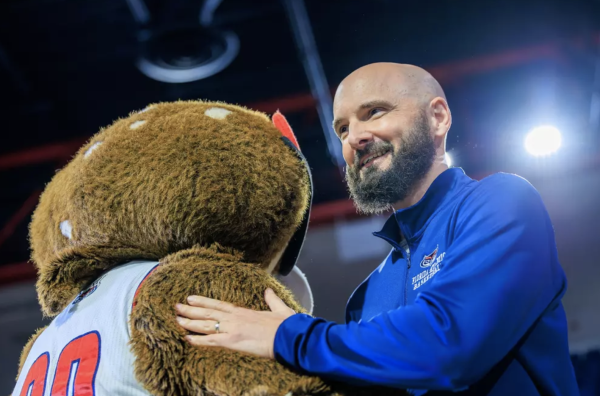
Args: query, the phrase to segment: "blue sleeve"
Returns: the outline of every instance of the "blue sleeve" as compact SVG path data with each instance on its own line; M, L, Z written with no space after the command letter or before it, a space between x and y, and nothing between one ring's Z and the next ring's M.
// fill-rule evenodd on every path
M381 314L367 322L338 324L300 314L288 318L277 331L274 348L277 361L304 372L356 385L378 385L408 389L440 389L457 390L473 384L490 370L518 341L549 304L564 293L566 282L563 271L558 262L553 229L548 215L537 191L526 180L510 175L498 175L483 180L460 205L452 243L447 249L442 268L431 281L431 286L419 294L414 304Z

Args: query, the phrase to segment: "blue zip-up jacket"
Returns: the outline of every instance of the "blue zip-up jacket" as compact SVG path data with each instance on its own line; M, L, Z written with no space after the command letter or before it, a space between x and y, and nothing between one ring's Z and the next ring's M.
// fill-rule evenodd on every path
M385 260L356 290L347 304L347 324L337 324L302 314L293 315L282 323L276 334L274 353L278 361L301 371L356 385L378 385L412 390L420 395L430 390L463 390L485 376L517 343L537 319L541 318L489 395L538 395L530 374L548 395L575 396L579 394L568 349L566 317L561 301L566 289L566 279L558 259L552 224L539 194L527 181L515 175L496 174L479 181L468 178L460 168L451 168L437 177L421 200L411 207L395 212L376 235L390 243L393 249Z

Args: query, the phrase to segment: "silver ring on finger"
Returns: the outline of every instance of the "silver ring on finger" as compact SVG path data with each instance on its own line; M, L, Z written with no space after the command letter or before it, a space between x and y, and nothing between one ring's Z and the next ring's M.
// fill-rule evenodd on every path
M215 328L216 333L219 334L220 332L220 322L217 321L214 326Z

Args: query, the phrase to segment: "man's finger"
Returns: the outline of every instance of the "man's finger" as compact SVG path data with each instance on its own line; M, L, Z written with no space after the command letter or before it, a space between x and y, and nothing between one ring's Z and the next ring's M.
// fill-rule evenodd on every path
M291 314L296 313L292 309L287 306L275 293L272 289L268 288L265 292L265 300L272 312L291 315Z
M230 313L235 309L235 306L229 303L213 299L208 298L201 296L190 296L187 298L188 304L197 307L203 307Z
M180 326L187 330L195 333L204 334L216 334L216 324L219 323L219 329L222 333L222 328L220 327L220 323L216 321L198 320L192 320L178 316L176 319Z
M176 309L177 313L181 316L189 319L200 320L208 320L221 321L222 319L223 312L217 311L213 309L210 309L195 307L183 304L177 304Z
M189 335L184 338L192 345L197 346L207 346L212 347L225 345L227 340L228 336L227 334L212 334L214 335L199 336Z

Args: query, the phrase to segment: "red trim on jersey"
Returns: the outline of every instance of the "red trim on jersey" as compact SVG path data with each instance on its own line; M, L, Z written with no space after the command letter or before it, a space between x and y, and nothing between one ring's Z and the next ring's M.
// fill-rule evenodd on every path
M132 306L132 310L135 308L136 304L136 299L139 293L140 289L148 277L157 269L160 264L158 264L155 266L147 273L138 286L134 295Z

